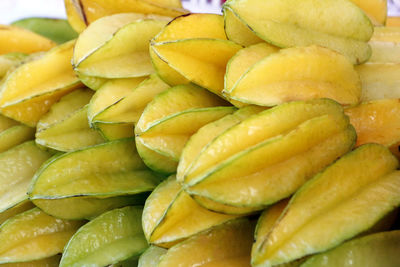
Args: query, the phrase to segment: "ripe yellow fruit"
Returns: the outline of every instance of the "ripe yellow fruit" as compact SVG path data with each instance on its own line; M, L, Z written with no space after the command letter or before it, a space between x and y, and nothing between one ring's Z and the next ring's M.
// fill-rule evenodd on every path
M56 46L56 43L47 38L25 29L15 26L4 25L0 25L0 55L14 52L29 53L33 53L43 51L47 51Z

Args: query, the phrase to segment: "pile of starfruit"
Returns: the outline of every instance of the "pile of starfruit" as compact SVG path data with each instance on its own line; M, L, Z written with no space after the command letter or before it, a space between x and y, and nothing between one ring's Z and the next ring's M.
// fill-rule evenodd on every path
M38 18L23 19L0 29L0 266L61 267L100 266L181 267L321 267L400 267L400 170L400 18L386 18L386 0L228 0L223 7L223 14L193 14L183 8L179 0L64 0L69 21Z

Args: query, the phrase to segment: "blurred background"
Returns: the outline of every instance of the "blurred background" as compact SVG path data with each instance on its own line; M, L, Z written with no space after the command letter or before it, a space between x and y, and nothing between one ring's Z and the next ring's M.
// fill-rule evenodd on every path
M58 18L66 18L63 0L0 0L0 24L7 24L21 18L34 16ZM199 12L220 13L220 8L221 0L183 0L182 2L185 8L186 8L193 12ZM388 0L388 14L391 16L400 16L400 0Z

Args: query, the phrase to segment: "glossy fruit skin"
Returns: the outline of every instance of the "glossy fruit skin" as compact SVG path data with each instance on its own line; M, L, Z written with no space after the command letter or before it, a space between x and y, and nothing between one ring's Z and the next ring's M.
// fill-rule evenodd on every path
M103 266L116 263L140 254L145 250L148 246L141 227L141 220L142 208L137 206L130 206L119 209L115 209L107 212L97 217L79 229L66 246L60 263L60 267L71 266L94 265L99 266Z
M352 238L374 226L378 221L400 204L400 172L395 170L399 165L398 161L385 146L374 144L366 144L347 154L303 185L294 195L282 215L272 229L264 238L263 242L252 261L255 266L273 266L277 264L284 263L299 259L307 255L318 253L334 247L347 240ZM351 179L355 176L359 179Z
M313 0L302 1L286 0L282 1L278 0L261 1L259 0L233 0L224 5L235 13L239 19L259 37L270 44L280 47L293 47L315 45L320 45L329 48L347 56L353 64L360 64L366 62L371 55L371 50L367 42L371 38L373 31L373 26L370 20L361 9L351 2L346 0L340 1L324 1L323 3ZM310 13L309 10L315 10L315 13ZM315 21L322 21L316 24Z
M226 205L261 209L291 195L305 182L328 165L351 149L355 141L355 131L349 124L348 118L344 116L342 107L332 100L324 99L290 102L261 112L244 120L228 129L219 135L204 147L183 175L183 182L185 190L191 195L198 195Z
M2 244L0 247L0 262L5 263L31 261L50 257L62 252L65 245L71 237L85 221L76 221L62 220L49 215L37 208L34 208L17 215L8 220L1 225L0 238Z
M313 256L300 266L303 267L314 267L319 266L323 267L328 266L341 266L346 267L350 266L359 267L371 267L376 266L395 267L400 265L400 260L397 253L400 249L400 231L391 231L387 232L382 232L358 238L352 240L344 243L335 248L321 254Z

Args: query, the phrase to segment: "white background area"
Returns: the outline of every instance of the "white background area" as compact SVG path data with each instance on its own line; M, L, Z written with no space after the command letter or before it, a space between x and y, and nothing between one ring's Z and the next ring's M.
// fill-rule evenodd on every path
M0 0L0 24L7 24L20 18L36 16L43 17L60 18L64 18L66 17L64 5L64 0Z
M7 24L20 18L36 16L42 17L65 18L65 12L63 0L0 0L0 24ZM220 0L183 0L183 6L193 12L199 12L220 13ZM388 0L389 11L388 13L393 16L400 15L400 0Z

